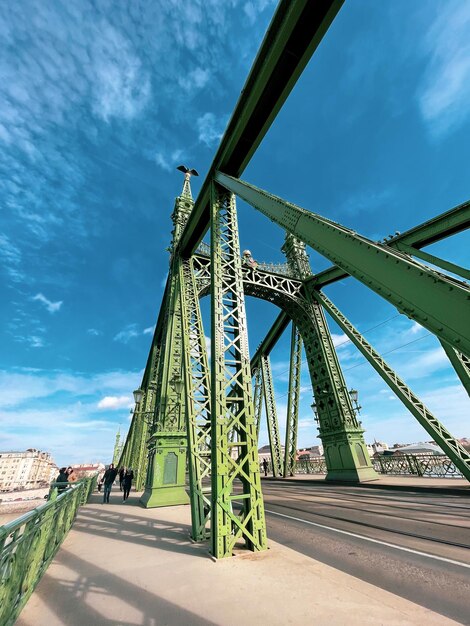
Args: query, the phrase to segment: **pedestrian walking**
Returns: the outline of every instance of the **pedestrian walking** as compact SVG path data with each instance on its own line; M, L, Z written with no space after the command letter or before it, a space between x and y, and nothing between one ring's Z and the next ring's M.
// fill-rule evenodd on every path
M103 478L103 484L104 488L103 497L103 503L109 503L109 498L112 486L116 478L117 472L115 468L113 463L111 463L108 468L105 472Z
M72 483L77 481L78 480L78 476L75 472L73 468L70 465L67 469L68 478L68 482Z
M134 477L134 474L131 468L128 468L125 473L123 479L123 501L124 503L127 499L132 485L132 481Z
M68 476L67 468L64 467L59 470L59 474L55 480L55 482L61 483L65 483L64 484L57 487L57 490L59 493L63 491L67 488Z
M264 475L267 476L268 474L268 466L269 468L268 462L266 458L264 458L262 463L264 471Z
M126 472L127 468L125 467L123 467L119 469L119 483L120 491L123 491L123 482L124 476Z

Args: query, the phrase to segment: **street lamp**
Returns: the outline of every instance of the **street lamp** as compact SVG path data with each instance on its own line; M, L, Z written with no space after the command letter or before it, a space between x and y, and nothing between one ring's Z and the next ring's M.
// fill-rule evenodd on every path
M170 384L174 389L178 397L179 397L183 389L183 384L184 384L182 379L176 375L169 381Z
M314 401L311 405L311 407L314 413L316 423L317 422L319 422L319 418L317 406L315 402Z
M353 405L353 409L358 413L359 413L362 407L358 404L358 391L355 389L351 388L348 392L351 399Z
M143 397L143 390L139 388L139 389L134 390L133 393L134 399L136 404L140 404L141 401Z

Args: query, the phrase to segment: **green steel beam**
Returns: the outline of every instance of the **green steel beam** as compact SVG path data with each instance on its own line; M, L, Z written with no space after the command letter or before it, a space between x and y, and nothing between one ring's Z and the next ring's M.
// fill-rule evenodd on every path
M274 477L281 477L283 473L283 464L281 443L274 391L274 387L269 355L262 355L261 359L261 363L263 386L263 393L265 401L265 407L271 456L272 469Z
M460 266L435 256L427 252L415 248L404 243L398 243L393 247L411 256L414 256L424 261L435 265L447 271L455 274L469 280L470 278L470 271Z
M441 344L465 389L470 397L470 359L457 351L444 341L440 341Z
M302 238L306 243L391 303L400 311L426 328L464 354L470 356L470 336L468 324L470 317L470 290L468 285L437 273L385 245L373 242L349 229L230 176L217 172L215 178L217 182L246 201L292 234Z
M269 355L272 350L290 322L289 317L282 311L278 316L263 340L258 347L251 360L251 371L254 372L259 367L261 356L265 355Z
M246 318L235 197L221 187L213 185L211 192L211 329L212 344L211 371L211 444L212 448L211 489L211 532L212 554L216 559L231 556L238 541L243 541L253 552L267 549L266 528L259 470L256 429L252 394ZM234 430L235 436L233 442L231 436ZM241 509L233 507L236 502Z
M302 339L299 331L295 324L292 324L290 365L288 398L284 460L284 466L283 477L294 476L297 451L298 417L300 400L302 353Z
M257 438L257 442L259 443L259 435L261 422L263 397L262 374L261 368L259 365L255 368L251 367L252 375L254 379L254 406L255 422Z
M398 249L402 246L409 246L416 250L446 238L454 234L464 231L470 227L470 202L466 202L403 233L394 236L389 239L386 244L387 246ZM332 266L313 276L309 279L309 283L319 289L350 276L342 269L336 266ZM414 254L418 255L415 250Z
M178 248L181 255L190 256L208 229L210 218L210 188L215 172L221 169L235 176L240 176L243 172L308 62L343 4L343 0L281 0L266 33L209 171L203 183L191 215L180 241Z
M359 332L329 299L323 292L315 292L314 297L321 304L388 385L422 426L449 457L466 478L470 481L470 453L465 450L458 440L456 440L392 369Z
M210 476L211 467L210 414L210 384L207 354L203 325L193 267L193 259L182 260L180 275L182 308L183 312L183 350L186 408L186 426L188 437L188 460L192 525L191 537L195 541L203 541L209 537L207 526L210 514L210 489L203 481Z

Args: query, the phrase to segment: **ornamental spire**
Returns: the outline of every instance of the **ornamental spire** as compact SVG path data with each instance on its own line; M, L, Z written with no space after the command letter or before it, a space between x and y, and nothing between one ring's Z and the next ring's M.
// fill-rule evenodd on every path
M177 170L181 171L185 174L182 193L180 197L187 198L192 200L192 196L190 184L190 179L192 175L199 176L198 172L194 169L190 169L183 165L177 166Z

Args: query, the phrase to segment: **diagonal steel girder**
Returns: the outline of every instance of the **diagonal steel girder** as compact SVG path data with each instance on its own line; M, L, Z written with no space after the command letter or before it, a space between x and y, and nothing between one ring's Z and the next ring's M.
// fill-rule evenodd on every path
M210 187L215 171L221 169L235 176L240 176L243 172L326 32L343 4L343 0L281 0L272 19L239 98L215 156L181 237L176 252L184 256L191 255L209 227L210 212L209 207Z
M413 228L392 237L386 242L386 246L419 256L418 252L421 248L441 240L454 234L464 231L470 227L470 200L457 206ZM348 273L338 266L331 266L308 279L307 284L318 289L348 277ZM451 263L446 269L459 275L466 276L460 273L461 268L451 267ZM436 263L429 258L427 254L429 262Z
M245 182L217 171L215 178L217 182L247 202L286 230L299 238L392 304L400 311L426 328L464 354L470 357L470 335L468 325L470 317L470 289L466 284L442 275L411 259L405 255L382 244L374 242L341 225L295 205Z

